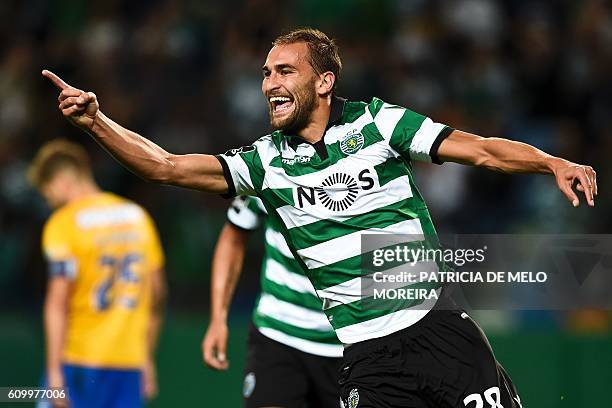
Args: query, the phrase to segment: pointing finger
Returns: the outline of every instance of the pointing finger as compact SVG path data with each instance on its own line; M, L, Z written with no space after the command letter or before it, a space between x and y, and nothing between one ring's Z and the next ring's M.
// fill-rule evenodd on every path
M59 77L55 74L52 72L47 70L43 70L42 75L50 80L58 89L63 90L70 88L70 86Z

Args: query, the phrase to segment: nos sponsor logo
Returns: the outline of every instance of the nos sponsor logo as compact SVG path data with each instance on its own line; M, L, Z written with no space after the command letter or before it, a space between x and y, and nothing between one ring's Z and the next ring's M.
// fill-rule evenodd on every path
M373 188L375 184L374 179L371 174L370 169L364 169L358 174L356 180L352 175L341 172L334 173L324 179L320 186L316 187L298 187L296 191L295 201L298 208L303 208L307 205L315 206L319 203L332 211L343 211L352 206L361 190L367 191Z

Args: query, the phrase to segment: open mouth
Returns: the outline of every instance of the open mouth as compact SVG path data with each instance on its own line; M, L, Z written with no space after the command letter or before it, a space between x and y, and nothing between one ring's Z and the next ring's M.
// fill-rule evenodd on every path
M273 113L276 114L281 114L288 111L294 104L294 102L292 98L285 96L274 96L269 98L269 103L271 104Z

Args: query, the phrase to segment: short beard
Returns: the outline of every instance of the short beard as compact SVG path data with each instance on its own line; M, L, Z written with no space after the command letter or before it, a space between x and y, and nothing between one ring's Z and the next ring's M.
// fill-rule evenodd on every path
M307 126L311 119L312 113L317 106L318 102L316 92L314 91L314 87L315 79L306 84L294 94L294 99L295 109L292 115L276 125L272 121L272 111L270 112L271 124L273 130L281 130L287 134L296 134Z

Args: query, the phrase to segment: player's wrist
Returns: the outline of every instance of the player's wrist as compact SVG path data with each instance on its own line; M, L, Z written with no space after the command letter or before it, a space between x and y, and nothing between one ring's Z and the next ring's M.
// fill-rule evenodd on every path
M210 321L210 325L219 326L227 326L227 313L221 313L221 314L214 316L212 316Z
M213 307L211 311L210 320L210 324L214 324L225 325L227 324L228 316L229 312L227 308L226 308L222 306L220 307Z
M48 386L52 388L63 387L64 385L64 377L61 368L55 368L51 369L47 369L47 378Z
M570 164L572 164L570 162L564 159L558 157L550 156L546 161L546 170L551 174L556 175L560 169L565 168Z
M91 125L89 128L83 129L87 132L96 137L100 137L103 131L103 124L105 117L102 112L98 109L93 116Z

